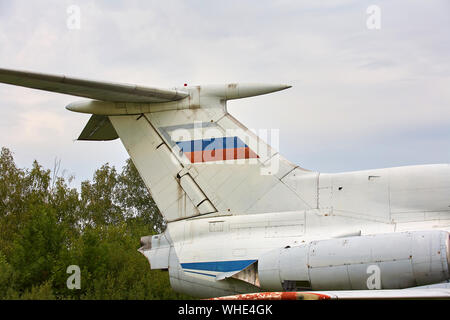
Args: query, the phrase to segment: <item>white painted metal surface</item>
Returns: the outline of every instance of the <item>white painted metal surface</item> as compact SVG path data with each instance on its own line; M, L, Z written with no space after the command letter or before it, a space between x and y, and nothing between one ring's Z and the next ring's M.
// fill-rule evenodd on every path
M425 231L423 232L410 232L383 234L314 241L304 245L278 249L267 253L259 257L258 262L259 277L262 287L276 291L284 289L283 284L290 282L300 282L294 290L362 290L367 289L368 272L376 264L380 277L379 289L383 288L398 289L439 282L449 279L449 270L450 258L447 254L449 250L449 233L441 231Z
M119 136L168 224L164 234L145 239L141 251L149 260L153 269L168 269L174 290L201 297L225 296L269 290L295 290L299 288L325 290L324 294L336 299L361 298L411 298L448 297L448 288L424 288L437 282L448 281L448 270L450 218L450 164L405 167L332 174L313 172L300 168L284 158L227 112L226 100L248 97L287 89L284 85L235 84L189 87L170 89L143 88L0 69L0 82L86 97L101 100L70 104L66 109L95 115L79 138L86 140L108 140ZM374 281L382 290L367 291L365 287L376 274L366 272L380 269L380 279ZM421 285L417 291L395 290Z

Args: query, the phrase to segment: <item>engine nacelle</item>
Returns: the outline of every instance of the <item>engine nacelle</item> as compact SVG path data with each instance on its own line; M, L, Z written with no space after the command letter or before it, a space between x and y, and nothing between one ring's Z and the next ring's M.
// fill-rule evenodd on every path
M285 291L317 290L390 289L399 289L442 282L449 279L450 249L449 233L444 231L424 231L384 234L314 241L304 245L273 250L258 259L258 273L261 286L264 290Z

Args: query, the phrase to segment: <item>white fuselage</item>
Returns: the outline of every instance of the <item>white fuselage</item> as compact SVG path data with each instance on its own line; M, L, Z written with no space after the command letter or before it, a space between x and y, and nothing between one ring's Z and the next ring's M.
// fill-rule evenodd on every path
M415 166L334 174L321 174L313 172L292 177L283 181L301 197L310 208L296 211L258 214L206 216L169 223L166 233L170 239L172 250L181 265L174 273L171 269L172 283L176 289L193 294L198 290L200 296L223 294L213 290L207 290L205 285L230 293L234 290L215 278L225 270L203 270L198 266L205 262L226 261L256 261L264 254L278 248L299 246L317 240L402 232L434 230L450 231L450 164L437 165ZM198 289L185 290L182 278L198 283ZM147 255L151 262L160 259L154 247ZM246 288L238 288L234 283L236 292L244 292Z

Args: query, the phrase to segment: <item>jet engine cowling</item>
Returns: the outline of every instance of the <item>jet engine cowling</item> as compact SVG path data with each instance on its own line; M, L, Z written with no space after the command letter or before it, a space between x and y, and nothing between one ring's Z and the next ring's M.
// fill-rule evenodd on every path
M320 290L338 290L399 289L442 282L449 279L450 251L450 244L449 233L444 231L422 231L371 235L314 241L304 245L277 249L264 254L258 261L258 272L261 288L265 290L283 291Z

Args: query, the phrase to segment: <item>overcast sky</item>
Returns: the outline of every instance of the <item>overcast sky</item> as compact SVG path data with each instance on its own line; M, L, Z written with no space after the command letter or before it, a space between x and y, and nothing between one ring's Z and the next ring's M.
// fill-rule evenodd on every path
M284 83L292 85L291 89L278 93L229 103L229 111L251 129L280 129L280 152L290 160L306 168L323 172L337 172L417 164L450 163L450 0L359 0L291 1L287 0L229 1L166 1L130 0L124 1L0 0L0 67L20 69L102 80L164 87L213 83L244 82ZM120 168L128 156L120 142L74 142L90 117L69 112L63 107L80 98L15 87L0 84L0 145L11 148L20 167L29 167L34 159L50 169L58 158L63 168L77 177L76 184L91 177L95 169L106 161ZM80 8L80 29L70 29L66 23L72 17L67 10L72 4ZM374 17L366 11L373 4L381 10L380 29L368 28L367 21Z

